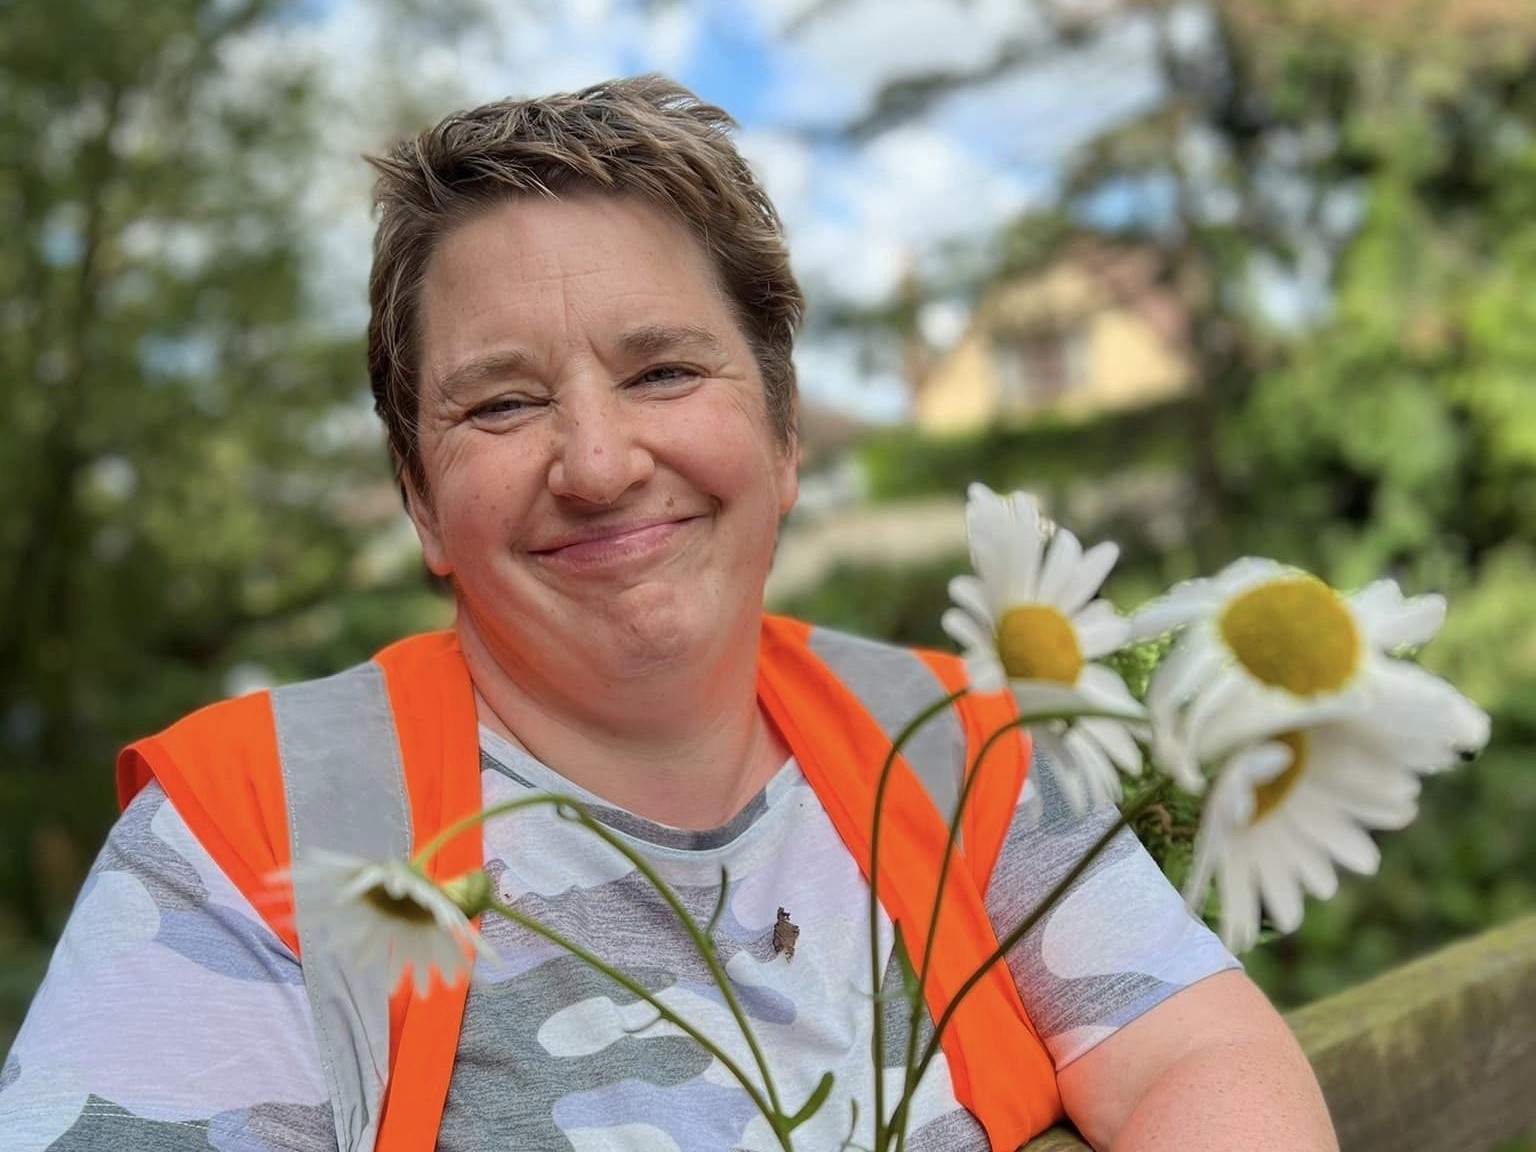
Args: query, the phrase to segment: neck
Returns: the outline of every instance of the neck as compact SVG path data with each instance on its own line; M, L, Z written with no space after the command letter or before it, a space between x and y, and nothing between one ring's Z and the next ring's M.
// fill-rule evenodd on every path
M566 693L495 649L462 611L456 626L474 684L479 721L521 747L560 775L612 804L659 823L687 829L708 829L724 825L759 792L790 754L786 744L761 711L756 696L758 629L724 647L729 656L702 664L680 662L627 677L594 676L581 694Z

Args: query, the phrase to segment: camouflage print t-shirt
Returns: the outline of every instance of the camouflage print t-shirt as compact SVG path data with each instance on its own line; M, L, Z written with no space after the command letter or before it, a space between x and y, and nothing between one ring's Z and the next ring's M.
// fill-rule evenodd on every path
M213 1149L235 1152L335 1150L337 1145L299 965L193 837L163 793L152 784L129 806L88 878L45 981L0 1075L0 1150ZM795 1135L809 1150L869 1143L873 1102L867 887L815 795L792 760L732 822L707 833L667 828L588 798L599 818L650 862L703 924L717 908L722 871L730 881L712 939L785 1102L794 1108L830 1070L836 1087L822 1110ZM438 1145L453 1152L500 1149L651 1150L694 1152L777 1147L732 1075L641 1001L531 934L490 916L485 932L497 955L475 969ZM1123 833L1008 958L1023 1000L1059 1069L1179 989L1237 963L1185 908L1135 839ZM611 960L751 1071L754 1061L703 962L665 904L619 853L543 806L490 824L485 863L502 899ZM1035 762L986 899L1000 930L1018 922L1113 820L1111 811L1074 819L1045 761ZM909 1147L925 1152L985 1150L983 1132L956 1101L943 1057L935 1060L916 1095ZM489 732L482 732L482 787L486 804L540 790L583 795L562 778ZM887 1108L898 1093L908 1027L899 1001L885 997ZM881 982L896 979L889 921L880 919ZM780 907L798 929L792 959L774 931Z

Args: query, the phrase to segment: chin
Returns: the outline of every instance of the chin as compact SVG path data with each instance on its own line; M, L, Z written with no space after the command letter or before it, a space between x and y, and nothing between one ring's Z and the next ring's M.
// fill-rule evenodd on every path
M606 645L611 653L611 671L622 676L639 675L673 665L706 662L708 648L724 639L732 624L708 611L709 597L675 586L652 586L628 591L617 598L608 621L610 627Z
M709 643L711 630L704 618L702 596L690 594L675 585L648 585L626 591L615 598L607 612L608 636L601 640L611 653L610 669L620 676L631 676L697 658L700 646Z

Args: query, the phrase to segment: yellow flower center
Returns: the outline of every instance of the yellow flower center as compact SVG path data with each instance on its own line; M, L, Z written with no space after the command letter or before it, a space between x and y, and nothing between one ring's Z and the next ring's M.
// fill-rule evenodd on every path
M414 924L427 924L434 920L432 912L416 900L408 896L394 896L382 885L377 885L363 893L363 899L378 912L387 918L404 921Z
M997 645L1000 658L1008 678L1048 681L1075 686L1084 664L1076 632L1069 620L1054 608L1041 605L1028 605L1011 608L1003 616L997 629Z
M1257 787L1255 791L1255 807L1250 826L1255 825L1280 806L1284 799L1301 778L1305 770L1306 734L1300 731L1285 733L1273 738L1275 742L1288 746L1292 753L1292 762L1273 779Z
M1235 598L1221 617L1220 630L1229 649L1254 677L1266 684L1286 689L1299 696L1310 696L1342 689L1356 672L1360 656L1360 642L1355 622L1336 591L1315 577L1304 575L1280 579L1252 589Z

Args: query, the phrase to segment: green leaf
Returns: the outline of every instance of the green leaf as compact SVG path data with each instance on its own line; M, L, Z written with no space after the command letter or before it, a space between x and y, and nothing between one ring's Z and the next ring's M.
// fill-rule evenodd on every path
M898 963L902 980L903 992L909 1003L915 1000L919 991L919 979L911 960L900 927L896 925L893 952Z
M725 908L728 893L729 879L728 869L722 867L720 873L720 883L719 894L713 911L704 929L704 936L712 938L715 930Z
M786 1117L786 1130L791 1132L815 1115L828 1098L834 1084L834 1078L832 1072L826 1072L822 1077L804 1105L792 1116Z

